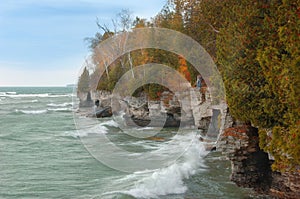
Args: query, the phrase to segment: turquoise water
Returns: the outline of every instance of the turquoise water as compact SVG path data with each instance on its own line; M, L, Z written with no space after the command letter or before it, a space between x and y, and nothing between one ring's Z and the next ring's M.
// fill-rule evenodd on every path
M185 135L178 135L171 129L161 131L157 136L165 139L161 142L147 139L138 139L122 133L116 122L111 119L98 120L94 127L90 126L77 132L74 121L73 108L73 88L2 88L0 90L0 198L23 198L99 198L103 199L110 198L120 199L141 198L184 199L213 198L253 198L251 191L239 188L229 181L230 169L230 163L217 153L206 153L201 143L195 141L182 157L168 167L154 170L143 170L133 173L127 173L116 170L104 165L91 154L82 143L82 139L91 139L104 134L115 144L128 151L138 152L155 151L172 141L179 146L173 150L180 150L180 146L186 142L189 138L198 135L194 130L187 130ZM104 148L102 152L109 155L113 152ZM167 156L172 152L167 150L163 154ZM144 131L157 131L151 128ZM125 162L119 162L120 166Z

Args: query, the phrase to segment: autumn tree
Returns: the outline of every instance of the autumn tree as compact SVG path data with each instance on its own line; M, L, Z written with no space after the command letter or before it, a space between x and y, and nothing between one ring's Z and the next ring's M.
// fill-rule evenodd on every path
M179 55L179 67L178 71L185 77L187 81L191 81L191 76L189 71L188 68L186 60L184 59L185 58Z

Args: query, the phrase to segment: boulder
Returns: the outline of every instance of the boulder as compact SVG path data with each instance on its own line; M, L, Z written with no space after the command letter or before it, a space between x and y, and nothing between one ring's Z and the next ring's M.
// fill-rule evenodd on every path
M96 110L95 114L97 118L111 117L112 115L112 108L110 107L104 107L106 108L101 108L98 110Z

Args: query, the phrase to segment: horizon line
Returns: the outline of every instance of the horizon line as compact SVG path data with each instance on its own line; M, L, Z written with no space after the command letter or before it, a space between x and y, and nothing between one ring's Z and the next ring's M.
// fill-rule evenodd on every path
M73 85L77 85L75 84L68 84L64 85L0 85L0 88L9 87L67 87Z

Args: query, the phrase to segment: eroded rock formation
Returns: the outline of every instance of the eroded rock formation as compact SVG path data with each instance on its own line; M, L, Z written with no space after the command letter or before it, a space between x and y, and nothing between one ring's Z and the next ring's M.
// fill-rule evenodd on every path
M227 128L224 131L220 136L217 145L217 150L225 154L231 162L232 168L231 180L241 187L253 188L257 192L263 194L267 194L276 198L285 198L296 199L300 198L300 176L299 172L283 173L275 172L271 170L272 160L269 159L269 155L261 150L259 147L259 143L258 130L250 125L233 123L233 127Z

